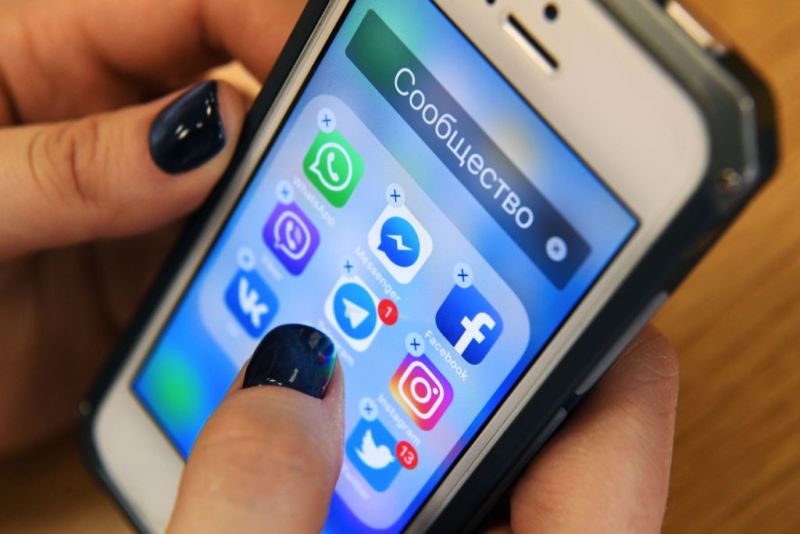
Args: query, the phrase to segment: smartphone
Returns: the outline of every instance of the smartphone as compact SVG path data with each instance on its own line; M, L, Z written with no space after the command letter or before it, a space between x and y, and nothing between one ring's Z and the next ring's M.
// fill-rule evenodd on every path
M161 531L167 523L186 458L201 428L262 336L277 324L306 323L327 333L337 346L346 384L344 461L325 529L333 533L469 529L501 494L774 169L777 155L769 94L756 75L680 7L641 0L548 1L374 0L311 0L249 116L234 163L177 248L92 400L82 404L87 448L95 470L140 530Z

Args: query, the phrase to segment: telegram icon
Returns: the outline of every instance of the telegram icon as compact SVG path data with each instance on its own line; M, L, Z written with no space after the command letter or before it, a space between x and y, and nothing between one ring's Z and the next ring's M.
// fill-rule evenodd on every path
M350 277L344 276L339 279L325 303L325 317L350 346L355 350L361 352L368 348L380 328L381 324L377 316L377 309L378 299L367 287L363 280L356 276Z

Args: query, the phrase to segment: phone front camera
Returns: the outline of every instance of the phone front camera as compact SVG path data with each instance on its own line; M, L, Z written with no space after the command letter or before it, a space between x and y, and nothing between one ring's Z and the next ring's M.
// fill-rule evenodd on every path
M556 20L558 16L559 12L558 6L549 2L544 8L544 16L548 21L552 22Z

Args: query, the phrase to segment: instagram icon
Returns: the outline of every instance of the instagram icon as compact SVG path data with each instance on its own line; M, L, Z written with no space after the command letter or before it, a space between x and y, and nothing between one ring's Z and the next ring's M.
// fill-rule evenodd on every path
M408 354L393 376L390 383L392 394L411 416L419 427L424 430L429 430L434 427L452 401L453 391L450 385L442 375L424 355L417 357Z

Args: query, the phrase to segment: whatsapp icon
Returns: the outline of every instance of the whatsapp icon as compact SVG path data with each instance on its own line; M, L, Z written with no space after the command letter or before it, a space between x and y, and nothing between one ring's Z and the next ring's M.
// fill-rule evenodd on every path
M360 180L363 173L363 163L359 155L341 134L336 131L328 132L320 131L314 140L304 160L303 166L305 174L324 197L335 207L341 207L346 204Z

